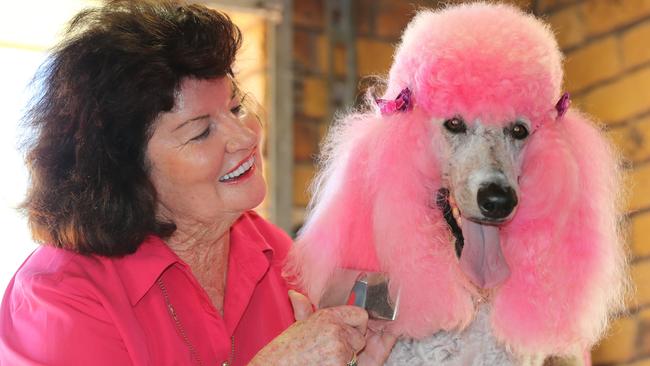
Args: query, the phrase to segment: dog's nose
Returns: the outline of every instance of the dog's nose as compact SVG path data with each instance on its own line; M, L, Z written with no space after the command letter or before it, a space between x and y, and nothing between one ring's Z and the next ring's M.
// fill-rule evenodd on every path
M494 183L490 183L480 187L477 194L478 205L482 214L486 217L492 219L502 219L507 217L511 213L518 202L515 191L510 186L503 187L500 185Z

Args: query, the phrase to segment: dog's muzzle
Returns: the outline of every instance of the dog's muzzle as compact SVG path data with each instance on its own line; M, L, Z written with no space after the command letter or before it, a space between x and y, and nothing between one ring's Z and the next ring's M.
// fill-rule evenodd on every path
M507 218L512 213L518 202L517 196L515 190L507 185L505 187L495 183L490 183L481 186L478 190L477 197L477 203L482 215L489 219L496 220L501 220Z
M510 269L503 255L500 243L499 226L487 225L472 221L463 217L459 226L452 214L452 210L449 201L449 189L443 188L437 191L436 203L455 238L455 250L459 260L459 264L462 270L472 283L478 287L487 289L496 287L505 281L510 275ZM516 195L515 203L504 217L508 216L516 204ZM503 207L500 207L501 212L505 212Z

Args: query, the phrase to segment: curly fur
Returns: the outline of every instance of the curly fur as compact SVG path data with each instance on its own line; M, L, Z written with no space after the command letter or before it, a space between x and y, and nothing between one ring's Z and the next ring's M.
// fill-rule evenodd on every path
M512 275L492 296L491 324L496 338L519 353L567 354L590 346L604 333L610 315L619 309L626 276L619 224L621 182L617 157L599 130L585 116L572 109L559 120L553 107L561 93L562 57L552 33L545 24L511 6L478 3L420 12L405 30L390 71L385 99L394 98L404 86L412 89L414 106L412 111L383 116L375 110L349 113L338 120L323 146L320 172L314 184L309 216L290 256L287 272L316 304L332 272L338 267L388 272L393 295L401 288L400 313L391 330L409 337L421 338L442 330L462 330L474 319L476 291L459 268L447 226L433 203L436 190L442 186L438 144L442 120L458 115L496 126L522 117L538 128L525 144L520 179L520 203L515 217L501 229L501 243Z

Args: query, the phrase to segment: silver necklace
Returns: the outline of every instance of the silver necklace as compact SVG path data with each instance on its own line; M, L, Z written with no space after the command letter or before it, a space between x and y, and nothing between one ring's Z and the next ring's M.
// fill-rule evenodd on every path
M166 287L161 278L157 278L157 283L162 293L169 313L175 324L177 330L189 350L191 357L198 366L204 366L194 346L189 339L175 309L169 300L169 296ZM229 366L234 363L235 345L234 334L231 338L231 352L229 360L223 362L221 366Z

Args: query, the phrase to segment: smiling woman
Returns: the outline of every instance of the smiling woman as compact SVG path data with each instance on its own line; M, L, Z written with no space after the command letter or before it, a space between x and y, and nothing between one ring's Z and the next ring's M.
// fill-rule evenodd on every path
M0 222L6 242L13 244L0 246L0 293L3 292L14 273L26 258L35 248L25 218L16 209L24 197L28 179L23 155L17 148L29 134L29 130L23 129L19 122L30 97L38 91L37 84L30 85L30 81L47 55L47 50L55 45L61 37L66 24L75 13L87 7L100 5L100 0L58 0L54 2L42 0L3 3L4 12L0 12L0 56L4 67L0 71L0 106L5 123L0 124L0 154L3 158L4 178L0 182ZM228 14L246 35L233 68L238 84L245 92L247 105L259 103L248 110L258 113L263 121L270 120L264 111L269 110L266 89L271 86L267 68L268 62L266 53L267 23L273 16L239 3L234 7L222 1L208 1L212 6L220 9L227 5ZM272 216L274 196L272 192L255 211L264 217ZM30 14L29 21L14 14ZM275 122L269 121L268 125L277 126ZM273 222L278 222L277 217L272 217Z

